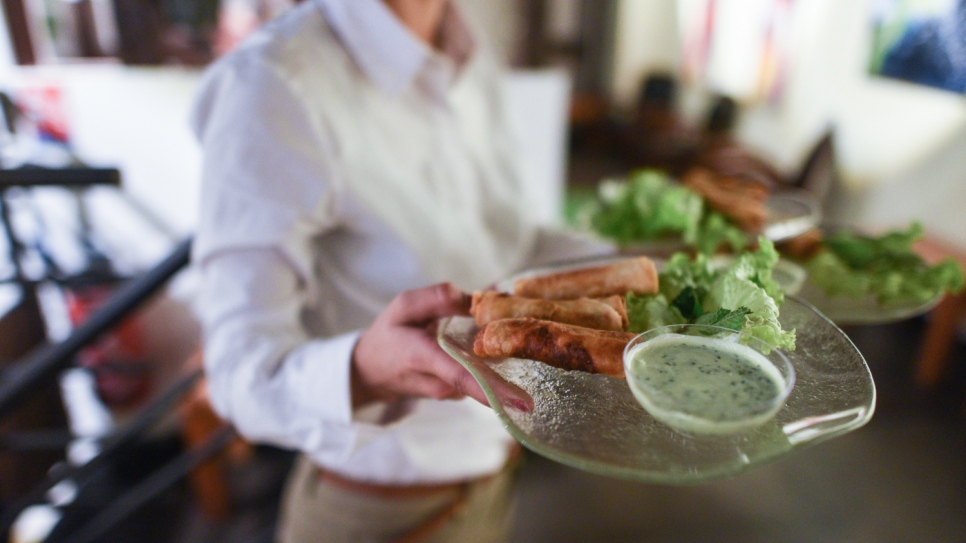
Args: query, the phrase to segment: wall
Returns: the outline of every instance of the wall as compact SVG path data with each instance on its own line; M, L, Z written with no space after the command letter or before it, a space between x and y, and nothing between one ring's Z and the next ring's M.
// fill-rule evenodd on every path
M612 73L610 85L612 101L620 107L630 107L635 103L642 79L650 72L657 70L676 70L680 63L680 41L678 35L677 15L675 0L619 0L617 6L617 17L614 40L615 46Z
M843 2L835 0L811 0L797 3L793 67L782 102L777 105L761 104L748 111L740 128L744 139L785 167L792 167L803 157L819 134L830 126L836 129L836 144L844 179L852 187L888 182L897 175L922 163L966 126L966 99L962 96L907 83L869 76L867 72L871 50L870 2L866 0Z
M201 152L188 125L191 104L199 81L200 71L168 67L158 68L134 68L117 65L65 65L18 69L4 81L9 84L53 83L63 88L74 148L82 159L93 165L114 166L120 168L126 193L153 213L177 236L192 232L197 221L200 191ZM562 197L566 159L567 106L569 102L570 82L566 74L556 70L516 71L506 74L502 82L509 111L516 116L510 127L521 142L520 151L528 186L547 206L534 211L541 221L554 222Z
M126 192L157 215L173 232L184 235L193 230L198 210L198 181L202 156L188 125L189 110L199 79L199 71L174 68L133 68L110 64L82 64L21 68L3 79L3 84L50 83L63 87L73 144L78 155L92 165L114 166L120 168Z
M0 9L0 26L3 30L0 33L0 77L7 75L15 64L15 60L13 48L8 32L5 30L8 28L5 14L3 9Z
M515 0L457 0L464 13L484 33L487 40L500 60L507 65L512 61L523 34L523 24L521 14L522 3Z
M763 103L747 104L739 131L742 139L785 169L795 169L825 128L835 126L842 174L852 186L884 182L921 163L966 126L966 100L963 96L897 81L868 76L867 69L871 52L870 0L809 0L795 2L791 35L792 63L783 98L776 104ZM611 91L615 103L626 106L633 102L642 75L653 69L668 68L679 70L681 52L676 7L681 0L621 0L619 4L614 69ZM755 21L748 20L749 32L755 31Z
M966 130L961 130L941 148L913 168L887 178L880 184L859 189L853 196L856 203L850 222L878 227L902 227L914 220L920 221L928 234L941 238L966 252Z

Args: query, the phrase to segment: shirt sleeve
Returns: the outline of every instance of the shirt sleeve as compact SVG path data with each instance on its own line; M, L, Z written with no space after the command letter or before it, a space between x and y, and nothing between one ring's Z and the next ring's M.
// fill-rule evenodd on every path
M334 152L321 116L312 114L279 67L255 55L238 54L220 61L207 72L194 106L193 125L203 150L201 212L193 250L193 260L202 262L220 251L257 247L281 249L303 275L310 273L311 263L304 259L311 254L306 245L312 237L338 225L340 218L339 200L343 190L333 160Z
M203 150L201 215L192 259L202 275L201 290L196 309L204 329L206 370L213 408L231 422L246 439L302 450L321 463L336 463L347 457L358 444L359 425L352 422L350 379L351 354L358 335L354 333L328 338L310 338L300 318L304 306L318 294L313 292L313 239L340 225L339 190L325 132L277 68L257 57L247 58L243 52L216 64L205 77L195 106L194 125Z
M356 447L357 429L352 420L350 384L350 361L358 332L321 340L308 337L299 321L305 295L298 274L282 255L272 248L222 252L206 261L203 267L199 312L205 331L205 365L213 406L218 413L232 422L247 439L301 450L321 463L338 463Z

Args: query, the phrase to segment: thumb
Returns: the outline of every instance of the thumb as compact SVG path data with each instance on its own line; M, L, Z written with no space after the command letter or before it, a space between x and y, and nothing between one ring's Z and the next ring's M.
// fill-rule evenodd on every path
M455 315L467 315L470 303L470 296L450 283L441 283L435 285L403 292L394 299L387 308L386 315L394 324L414 325L423 323L443 317Z

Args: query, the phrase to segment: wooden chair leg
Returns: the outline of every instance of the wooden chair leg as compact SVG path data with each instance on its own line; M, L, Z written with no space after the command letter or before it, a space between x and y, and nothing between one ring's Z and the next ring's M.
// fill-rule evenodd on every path
M229 512L229 491L224 469L223 455L219 454L214 456L191 471L187 479L197 501L199 507L208 520L217 523L226 520ZM205 400L203 380L196 389L186 397L180 407L182 439L186 448L190 449L202 445L212 433L222 426L222 421L213 413Z
M227 469L229 464L240 464L248 460L253 454L251 445L240 439L235 439L228 446L226 450L198 466L188 475L188 481L200 509L207 519L214 523L219 523L227 519L230 512L230 491L227 479ZM181 422L181 434L185 447L189 449L202 445L225 424L214 411L208 398L207 381L202 379L194 389L184 397L179 407ZM201 355L199 351L188 364L188 368L201 368Z
M966 315L966 292L956 295L947 296L932 312L932 318L926 329L915 366L915 383L921 390L933 390L947 371L947 359L955 339L958 326Z

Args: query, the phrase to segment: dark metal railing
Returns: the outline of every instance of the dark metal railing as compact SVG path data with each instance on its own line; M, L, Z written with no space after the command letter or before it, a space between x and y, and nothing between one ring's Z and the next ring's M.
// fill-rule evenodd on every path
M131 314L163 288L171 278L190 262L191 242L190 238L178 244L168 257L142 275L125 281L104 305L97 309L62 342L39 346L0 371L0 419L12 416L16 410L64 370L72 366L77 354ZM94 185L120 187L120 171L114 168L67 167L53 168L26 166L18 168L0 168L0 226L4 232L15 274L0 282L17 282L25 288L25 295L32 295L37 284L53 282L65 285L87 281L117 280L105 256L92 245L83 203L77 191L77 204L82 226L79 241L88 259L88 270L76 277L65 277L52 261L45 261L46 273L41 279L29 277L22 271L21 258L27 248L15 234L7 201L7 191L43 186L58 186L78 191ZM118 459L135 448L149 429L169 414L203 377L199 369L165 391L119 429L98 441L99 454L83 465L56 464L39 484L12 502L4 503L0 517L0 540L7 540L13 524L24 509L32 505L46 503L51 489L63 482L70 482L81 492L105 473ZM112 527L183 477L191 470L223 449L235 435L230 426L225 425L213 433L206 442L182 453L108 503L76 529L63 525L67 533L47 536L78 543L100 540ZM73 437L65 428L22 431L0 435L0 451L23 453L38 450L65 449ZM142 208L141 215L157 226L157 222Z
M0 520L0 534L8 530L22 510L31 505L41 502L49 490L59 483L68 479L81 486L89 481L127 446L138 440L144 432L170 412L180 398L190 390L202 375L200 370L184 378L140 411L137 416L114 434L103 439L101 446L101 452L87 463L79 466L70 466L66 464L57 464L44 480L16 502L8 506Z
M89 543L100 540L112 527L185 476L193 469L224 449L236 435L229 424L225 424L217 430L201 445L181 454L142 481L126 491L99 512L89 521L65 540L69 543Z
M98 309L64 341L39 347L6 369L0 376L0 417L4 416L28 395L44 382L72 364L74 356L82 349L130 314L145 301L160 290L176 273L188 264L190 257L191 239L184 241L164 260L146 273L125 283L108 301L105 305Z
M121 183L120 171L115 168L72 167L56 168L49 168L33 166L27 166L16 168L8 168L0 170L0 190L10 187L58 186L63 187L86 187L94 185L103 185L120 187Z
M8 415L41 386L72 365L75 355L137 309L164 286L175 274L190 262L191 239L181 242L170 255L146 273L125 283L103 306L98 309L64 341L36 348L9 367L0 376L0 418ZM100 441L101 452L87 463L79 466L57 464L44 480L14 503L6 504L0 520L0 537L8 534L17 517L25 508L45 501L48 491L63 481L72 481L79 489L90 483L131 445L141 439L146 431L171 412L181 398L191 390L202 376L202 371L198 370L185 378L155 399L119 430ZM146 478L118 496L78 529L66 537L68 542L83 543L98 540L115 525L182 478L193 469L222 450L236 434L227 423L218 430L202 445L183 452ZM63 432L45 431L5 436L0 445L8 450L41 446L48 447L64 444Z

